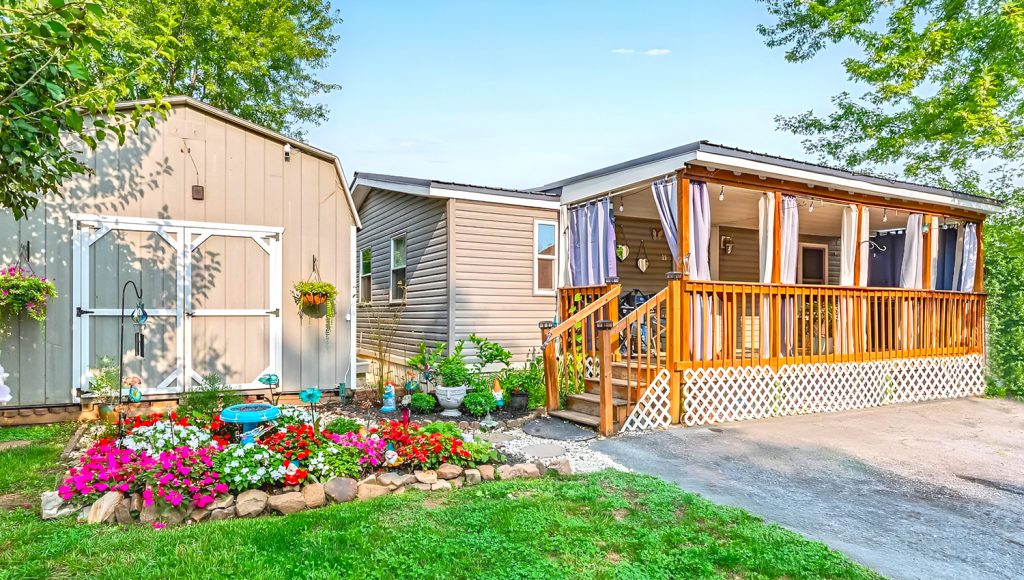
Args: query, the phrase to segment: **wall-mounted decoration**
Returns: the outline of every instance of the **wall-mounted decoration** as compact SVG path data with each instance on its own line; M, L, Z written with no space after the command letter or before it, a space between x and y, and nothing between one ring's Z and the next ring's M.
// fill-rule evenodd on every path
M641 240L639 247L638 254L638 258L636 262L637 268L642 272L646 272L649 266L649 261L643 241Z
M663 239L664 235L664 231L659 228L652 228L651 232L651 236L653 240L658 240Z
M624 261L628 256L630 251L626 237L623 229L620 225L616 225L616 240L622 243L617 243L615 252L618 260L620 262Z

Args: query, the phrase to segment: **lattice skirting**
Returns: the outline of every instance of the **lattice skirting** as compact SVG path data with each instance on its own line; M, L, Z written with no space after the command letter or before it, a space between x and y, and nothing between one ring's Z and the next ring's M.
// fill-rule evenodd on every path
M661 369L632 410L623 425L621 431L637 431L650 430L665 427L671 424L670 401L670 375L667 370Z
M690 426L780 416L839 411L887 405L897 403L978 395L984 392L984 363L980 354L955 357L897 359L883 361L796 365L786 365L775 371L769 367L744 367L691 369L684 372L684 423Z

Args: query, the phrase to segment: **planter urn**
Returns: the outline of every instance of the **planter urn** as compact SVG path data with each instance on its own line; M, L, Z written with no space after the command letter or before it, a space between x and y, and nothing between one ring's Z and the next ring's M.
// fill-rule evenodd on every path
M435 393L440 404L445 409L441 414L442 416L453 417L461 416L459 409L467 393L467 387L465 385L456 387L437 386Z

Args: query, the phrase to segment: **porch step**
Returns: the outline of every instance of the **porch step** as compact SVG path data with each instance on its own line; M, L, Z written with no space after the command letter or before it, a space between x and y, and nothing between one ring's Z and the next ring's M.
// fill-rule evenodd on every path
M595 429L599 427L600 420L597 416L570 410L553 410L548 412L549 415L590 427Z
M598 417L600 412L600 396L596 394L588 393L568 395L566 401L568 410L574 411ZM626 419L629 410L625 399L613 398L612 401L613 420L616 424L620 424Z
M612 377L612 396L616 399L628 399L629 380ZM584 380L584 392L589 394L600 395L600 381L596 378L588 378Z
M612 373L613 379L623 379L640 377L641 382L650 382L661 368L665 367L665 361L652 359L650 367L646 366L646 361L642 361L642 365L635 360L630 364L624 361L612 362Z

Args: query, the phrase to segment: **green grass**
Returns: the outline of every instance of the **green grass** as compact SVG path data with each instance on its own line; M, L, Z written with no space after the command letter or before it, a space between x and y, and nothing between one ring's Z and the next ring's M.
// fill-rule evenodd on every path
M70 577L283 578L676 578L710 577L869 578L877 576L825 547L734 508L718 506L654 477L608 471L584 476L496 482L443 494L409 493L366 502L353 502L289 516L219 522L156 531L142 527L88 526L69 520L43 522L30 510L0 512L0 578Z
M64 469L57 464L64 446L75 430L76 424L48 425L0 428L0 442L23 440L33 441L31 445L0 451L0 496L10 494L24 495L34 503L38 503L38 496L41 492L54 489L57 481L64 474Z

